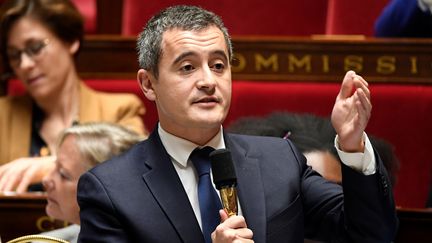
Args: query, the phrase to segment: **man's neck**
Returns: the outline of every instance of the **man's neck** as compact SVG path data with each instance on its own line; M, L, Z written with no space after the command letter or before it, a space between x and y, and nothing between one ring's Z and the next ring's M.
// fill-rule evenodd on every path
M187 140L200 146L204 146L205 145L218 134L219 134L222 128L222 126L211 128L184 128L180 130L175 130L165 127L161 124L159 124L164 131L174 136Z

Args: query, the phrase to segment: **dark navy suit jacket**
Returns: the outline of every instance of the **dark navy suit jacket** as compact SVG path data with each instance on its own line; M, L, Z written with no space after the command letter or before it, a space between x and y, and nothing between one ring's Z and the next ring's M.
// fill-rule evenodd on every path
M226 146L231 150L238 180L237 190L243 214L249 228L253 230L255 242L303 242L304 237L327 240L332 239L342 242L390 242L395 235L397 222L389 180L378 157L377 172L373 175L367 176L343 166L343 188L339 185L327 181L306 165L305 159L295 148L290 141L276 138L224 134ZM199 225L182 184L170 159L161 142L156 129L147 140L140 143L124 154L92 169L80 178L78 189L78 201L80 206L81 228L79 242L125 242L178 243L182 242L199 243L204 241Z

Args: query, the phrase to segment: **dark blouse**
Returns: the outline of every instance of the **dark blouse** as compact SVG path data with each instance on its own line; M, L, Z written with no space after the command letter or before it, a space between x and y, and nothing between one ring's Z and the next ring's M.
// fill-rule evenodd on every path
M30 149L29 153L30 157L38 157L42 155L45 156L50 155L50 152L47 144L40 135L39 133L42 123L44 116L44 114L42 110L34 103L33 104L32 124L31 135L31 142Z
M45 156L50 155L50 153L49 148L47 144L40 135L39 133L42 123L44 116L44 114L42 110L34 103L33 102L32 113L32 122L31 137L29 155L31 157L38 157L42 155ZM44 190L42 184L43 183L34 183L36 184L32 184L28 187L28 191L42 191Z

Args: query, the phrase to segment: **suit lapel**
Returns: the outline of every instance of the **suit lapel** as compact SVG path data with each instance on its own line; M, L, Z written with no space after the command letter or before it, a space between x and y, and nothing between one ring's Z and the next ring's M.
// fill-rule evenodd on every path
M148 139L150 146L148 159L145 163L150 167L149 171L143 174L143 178L152 194L170 221L177 231L183 242L205 242L200 228L186 193L169 156L165 150L161 142L156 128Z
M237 189L242 212L245 218L248 226L254 232L254 242L266 242L266 226L265 203L264 189L263 188L261 175L259 167L259 161L256 156L253 155L253 151L251 151L247 148L237 143L232 137L226 134L224 135L227 147L231 152L235 166L238 184Z

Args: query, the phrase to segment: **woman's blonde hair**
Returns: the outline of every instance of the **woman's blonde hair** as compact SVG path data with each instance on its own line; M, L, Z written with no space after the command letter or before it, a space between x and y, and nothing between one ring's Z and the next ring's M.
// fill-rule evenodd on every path
M115 124L100 122L93 123L88 123L76 125L73 126L64 130L59 139L58 146L59 148L67 136L75 136L76 140L76 145L81 155L90 168L98 164L126 151L138 142L145 138L138 134L119 125Z

